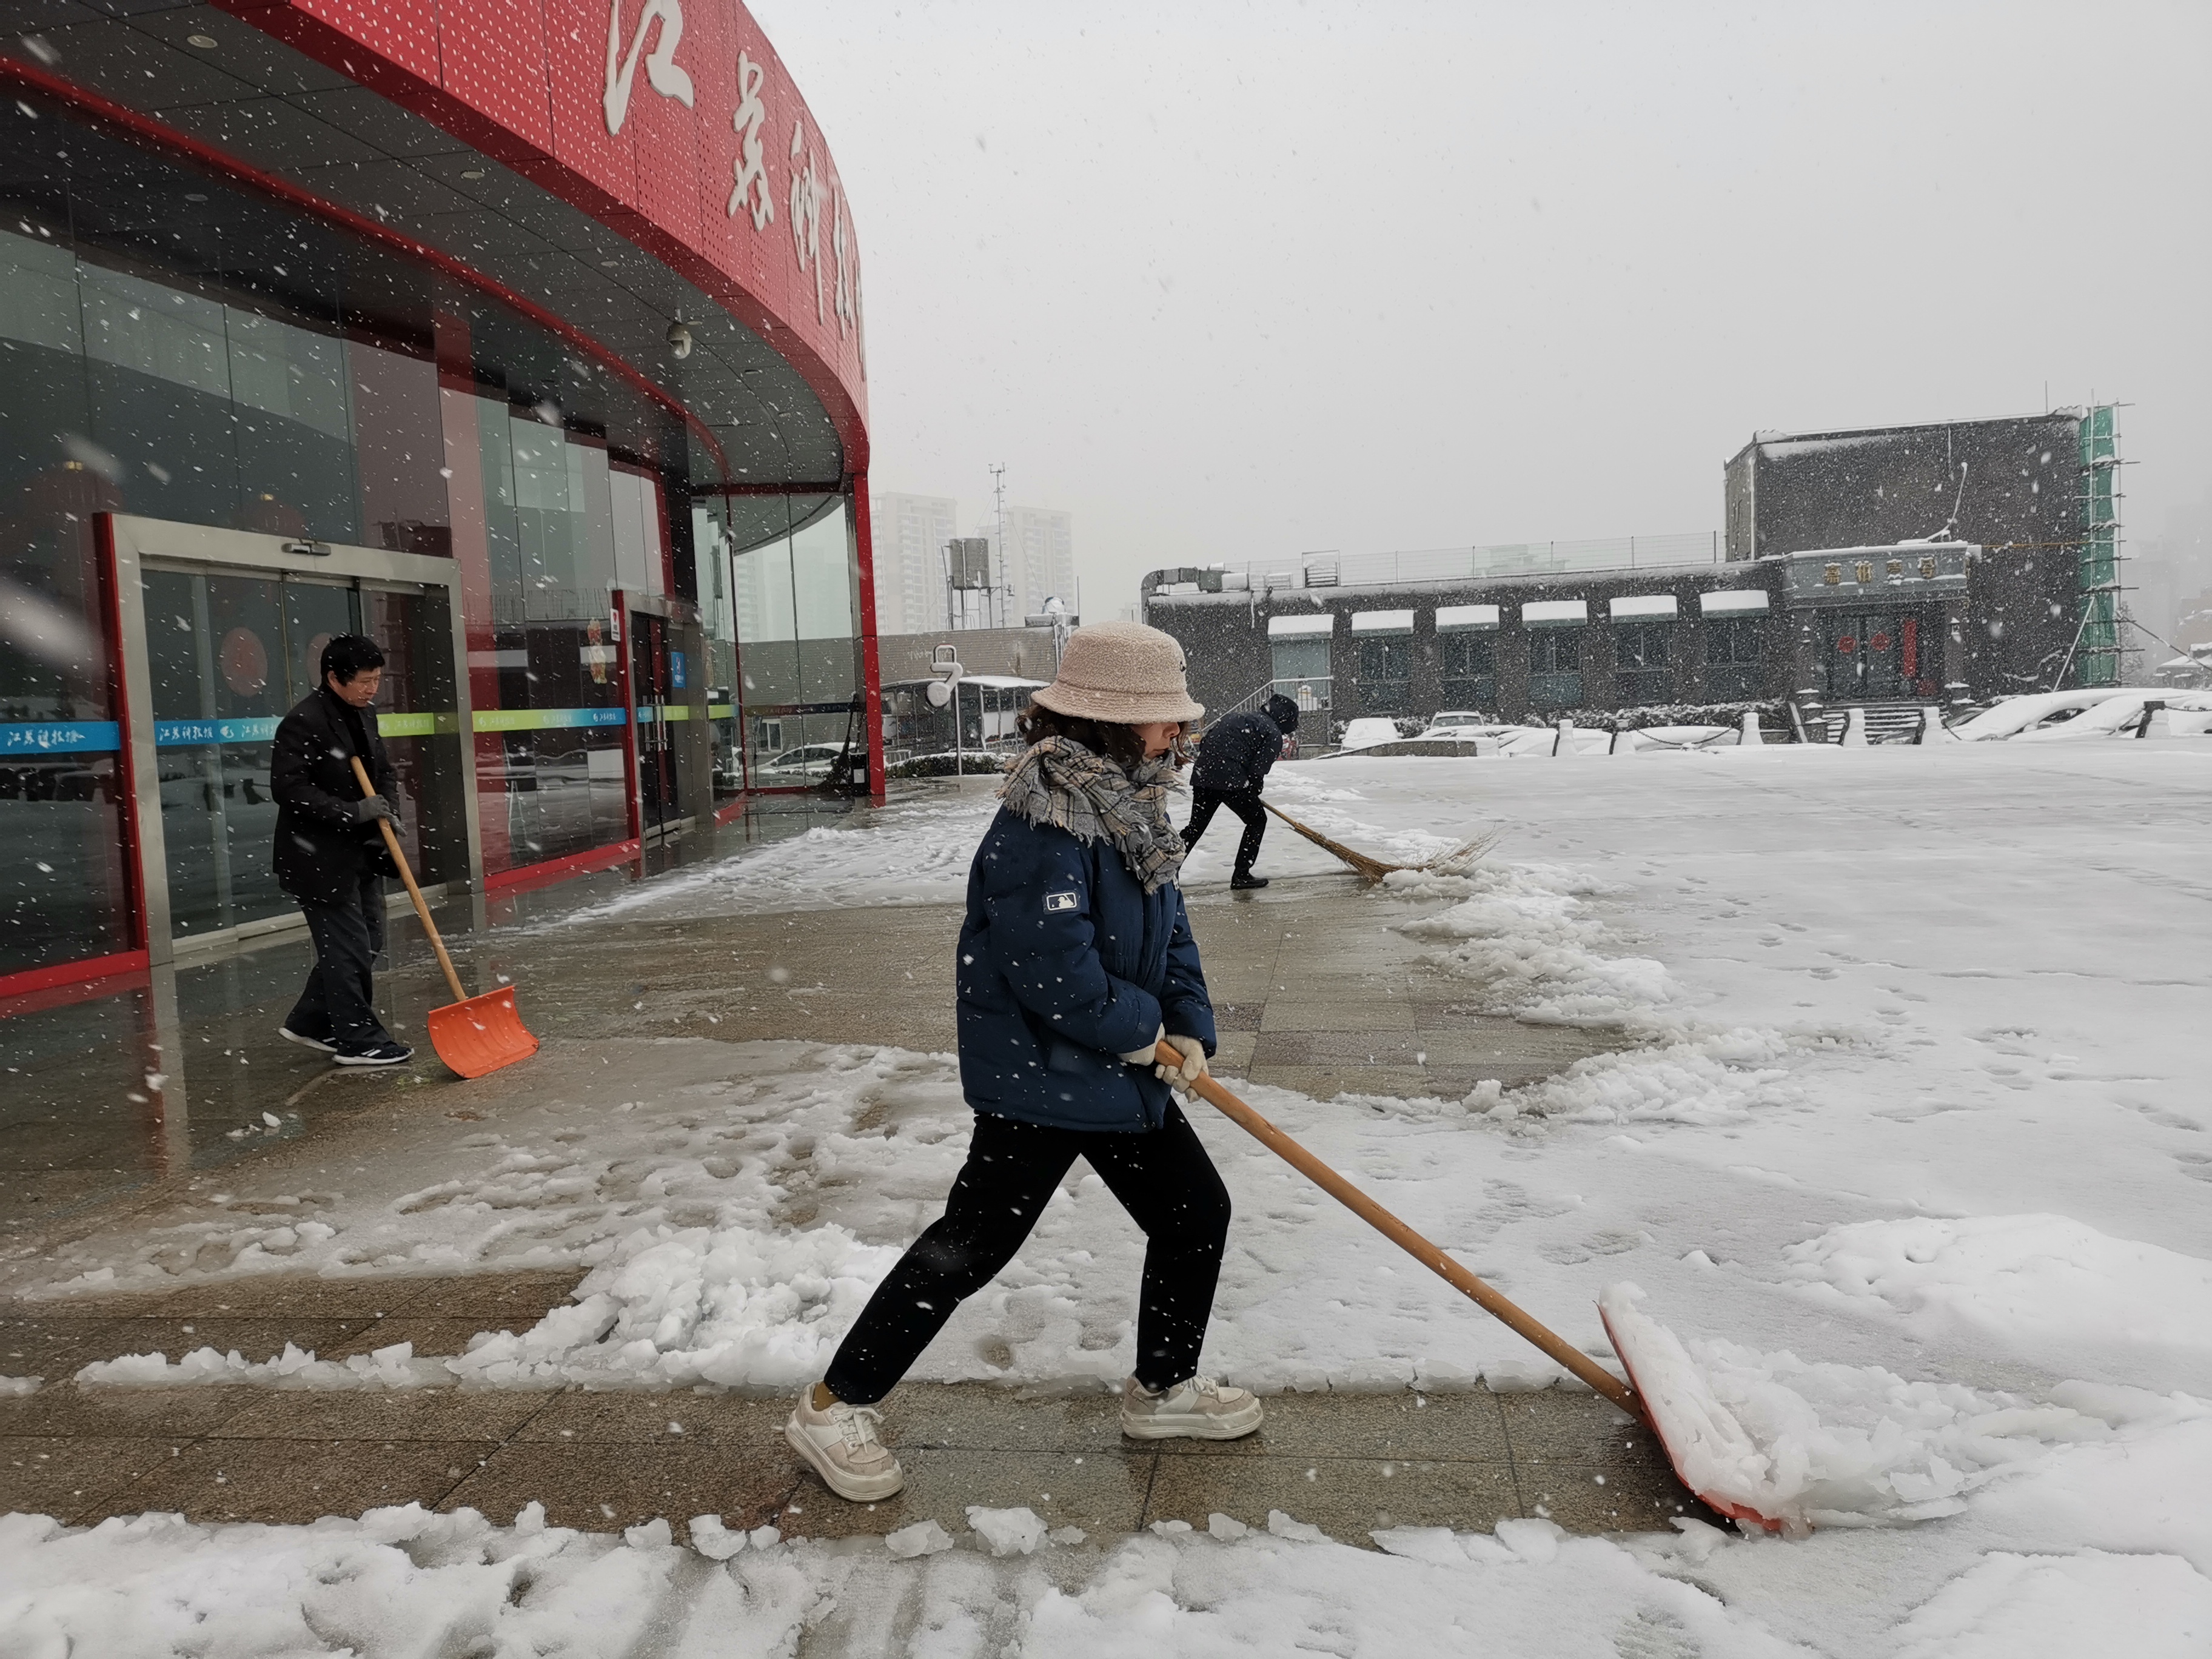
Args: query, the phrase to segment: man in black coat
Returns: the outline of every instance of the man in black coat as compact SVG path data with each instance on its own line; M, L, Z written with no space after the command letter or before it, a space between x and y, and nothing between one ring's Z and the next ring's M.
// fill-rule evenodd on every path
M383 843L378 820L399 823L390 799L398 779L377 731L374 701L380 684L384 655L374 640L349 635L332 637L321 654L322 686L289 711L274 736L270 783L279 810L275 832L274 872L280 886L302 907L317 957L302 994L279 1034L348 1066L387 1066L406 1062L413 1052L386 1032L373 1009L373 962L384 945L383 875L398 873ZM350 763L359 755L377 791L364 798Z
M1188 848L1194 848L1219 806L1227 805L1245 824L1236 855L1231 884L1233 889L1264 888L1268 881L1252 873L1266 829L1266 813L1260 799L1261 789L1287 737L1296 731L1300 715L1297 703L1279 694L1270 698L1263 710L1232 715L1212 726L1200 741L1192 780L1193 809L1182 836Z

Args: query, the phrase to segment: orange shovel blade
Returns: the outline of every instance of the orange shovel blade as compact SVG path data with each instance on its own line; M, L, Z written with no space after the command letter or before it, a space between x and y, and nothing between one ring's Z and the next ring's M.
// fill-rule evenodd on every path
M431 1042L441 1060L459 1076L472 1079L531 1057L538 1050L539 1042L523 1027L516 1009L511 986L430 1010L426 1019Z

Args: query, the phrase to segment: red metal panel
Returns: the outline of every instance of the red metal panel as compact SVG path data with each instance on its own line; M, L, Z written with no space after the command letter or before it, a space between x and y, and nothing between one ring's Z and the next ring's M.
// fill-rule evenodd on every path
M439 50L436 0L290 0L291 9L331 27L366 47L383 60L433 83L438 76Z
M733 0L212 0L518 169L699 284L737 318L769 337L823 400L844 441L848 471L865 471L868 460L858 240L833 160L803 98L753 17ZM753 64L763 196L774 217L729 211L742 138L732 125L740 91L738 56ZM794 186L811 161L818 217L805 260L799 251L806 193ZM838 224L844 216L845 305L838 305ZM542 16L543 64L532 57L532 18ZM627 92L615 100L618 131L610 131L610 82ZM656 86L651 64L662 41L670 42ZM668 24L680 9L683 32L672 38ZM528 82L543 79L543 103Z
M639 64L623 133L610 134L606 106L609 23L616 9L632 27L621 33L626 54L640 0L546 0L547 51L552 129L551 156L565 169L606 192L617 204L634 207L638 197L634 131L629 119L641 100L658 100ZM539 181L558 190L554 179L541 174Z
M96 514L93 526L105 648L107 659L111 709L118 726L117 781L120 794L123 866L130 899L129 937L133 948L143 954L150 945L134 745L134 732L124 672L125 655L120 602L120 582L111 513Z
M441 21L440 43L443 86L448 93L489 117L538 151L550 151L552 143L546 40L545 0L447 0Z
M880 805L885 801L887 782L873 562L872 512L866 474L856 476L848 501L854 518L858 583L860 596L864 714L869 753L869 791L872 803Z
M149 981L149 952L141 949L0 975L0 1019L41 1012L143 988Z

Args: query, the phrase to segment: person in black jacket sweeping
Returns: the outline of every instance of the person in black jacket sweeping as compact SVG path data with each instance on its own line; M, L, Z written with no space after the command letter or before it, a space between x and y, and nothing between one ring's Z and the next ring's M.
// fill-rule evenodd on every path
M1169 635L1129 622L1079 629L1020 727L1031 745L1009 773L999 811L973 860L956 969L958 1059L963 1094L976 1115L968 1155L940 1218L926 1230L876 1291L818 1383L802 1395L786 1425L786 1439L841 1497L872 1504L897 1492L904 1479L897 1459L877 1436L877 1407L956 1310L1012 1260L1078 1157L1087 1161L1146 1237L1133 1373L1121 1389L1121 1428L1131 1438L1238 1439L1260 1427L1264 1407L1254 1395L1197 1374L1230 1222L1230 1196L1174 1095L1204 1076L1216 1033L1198 952L1176 879L1185 850L1166 814L1165 796L1176 781L1175 738L1203 712L1187 692L1182 650ZM1156 1059L1162 1041L1181 1057L1172 1066Z
M1182 836L1188 848L1194 849L1219 806L1227 805L1245 824L1236 855L1231 886L1239 890L1267 887L1268 879L1253 874L1267 821L1259 793L1286 737L1296 732L1300 717L1297 703L1285 696L1271 696L1264 709L1231 716L1210 728L1200 741L1192 783L1193 807Z
M279 884L303 909L317 957L302 994L279 1031L289 1041L330 1054L340 1066L374 1066L403 1064L413 1053L386 1032L373 1009L373 962L384 947L383 876L398 874L382 842L378 819L399 823L391 799L398 778L378 732L374 702L380 685L384 655L377 643L363 635L332 637L320 654L322 685L287 713L274 737L270 785L279 808L274 838L274 871ZM358 755L378 791L364 799L350 763Z

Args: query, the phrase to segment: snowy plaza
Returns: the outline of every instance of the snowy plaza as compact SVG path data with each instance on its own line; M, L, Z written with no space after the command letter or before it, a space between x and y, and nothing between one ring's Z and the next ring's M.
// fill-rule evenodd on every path
M0 58L0 1659L2212 1659L2212 4L1964 0L1824 6L1482 0L15 0Z
M962 1474L856 1521L797 1473L773 1425L950 1181L967 1137L942 975L969 849L996 806L986 785L919 789L877 812L550 908L495 939L548 1039L537 1062L427 1094L386 1078L340 1078L302 1100L308 1133L7 1263L13 1371L76 1379L1 1402L15 1480L41 1459L79 1462L6 1527L0 1618L21 1650L270 1652L1363 1652L1937 1655L2097 1650L2119 1620L2132 1654L2196 1653L2212 1613L2212 1336L2203 1069L2204 823L2212 777L2200 738L1457 759L1344 757L1278 767L1269 796L1326 834L1408 863L1477 834L1498 840L1468 876L1396 876L1371 890L1279 826L1265 894L1226 891L1227 844L1201 844L1184 878L1224 1031L1218 1069L1255 1106L1583 1349L1607 1354L1595 1298L1626 1280L1761 1427L1809 1537L1736 1536L1680 1491L1632 1426L1201 1106L1192 1110L1237 1205L1206 1365L1282 1404L1254 1454L1161 1455L1133 1497L1094 1403L1129 1369L1137 1234L1080 1165L1010 1270L963 1309L887 1407L890 1430ZM307 1524L281 1480L226 1508L227 1474L317 1411L354 1456L391 1489L384 1506ZM586 1440L605 1509L571 1472L488 1480L518 1445ZM732 1495L656 1512L641 1470L694 1462ZM349 1281L416 1285L370 1335L342 1319ZM73 1443L104 1437L150 1463L94 1491ZM434 993L418 950L392 988L404 1023Z

